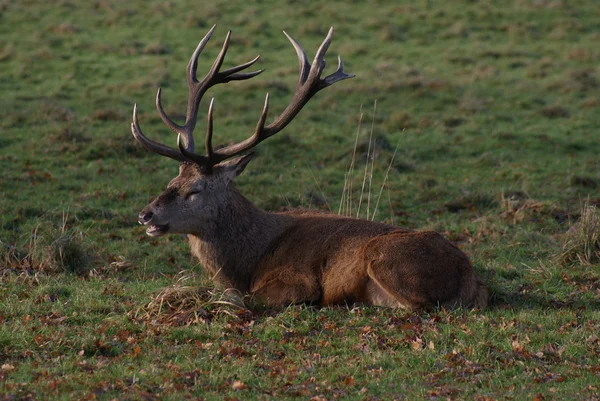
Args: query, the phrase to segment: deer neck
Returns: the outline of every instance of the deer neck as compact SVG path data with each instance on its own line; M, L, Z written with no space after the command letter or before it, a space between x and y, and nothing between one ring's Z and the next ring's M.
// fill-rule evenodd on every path
M199 232L187 236L193 254L214 278L217 282L226 287L232 287L246 293L249 289L252 275L258 263L275 239L279 237L293 222L291 217L262 211L255 206L247 199L233 188L231 202L229 206L220 210L218 218L214 221L204 224Z

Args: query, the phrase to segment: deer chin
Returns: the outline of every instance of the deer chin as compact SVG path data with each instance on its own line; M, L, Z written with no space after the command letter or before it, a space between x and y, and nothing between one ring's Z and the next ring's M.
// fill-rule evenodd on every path
M156 237L164 235L169 231L169 224L164 224L166 225L149 225L147 229L146 230L146 234L152 237Z

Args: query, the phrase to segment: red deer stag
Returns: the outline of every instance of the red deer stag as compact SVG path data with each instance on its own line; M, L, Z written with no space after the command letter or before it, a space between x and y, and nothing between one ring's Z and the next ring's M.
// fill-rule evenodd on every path
M219 284L253 295L268 305L279 306L305 302L326 305L360 302L367 304L410 309L429 308L437 305L485 308L487 301L487 290L475 274L468 257L452 243L436 232L429 231L415 232L380 223L311 211L296 211L273 213L260 210L236 190L232 182L245 168L253 156L251 150L261 142L285 128L317 92L340 81L354 76L344 73L342 59L338 56L338 69L330 75L320 78L325 66L324 56L332 40L333 28L328 32L311 65L299 43L284 32L294 47L299 60L299 80L290 104L271 124L266 125L269 101L268 93L254 133L242 142L215 149L212 145L214 98L209 104L205 143L206 155L195 154L193 133L196 123L199 104L205 92L214 85L255 77L263 71L239 73L255 63L259 57L244 64L220 71L228 47L231 31L227 35L221 50L207 75L199 82L196 76L197 59L214 31L214 26L201 41L192 55L187 68L189 94L185 124L181 127L165 114L161 104L161 90L157 92L156 105L161 119L177 136L178 150L148 139L142 132L134 105L132 131L136 140L149 150L180 162L179 173L168 185L166 190L139 213L139 222L147 226L146 233L151 236L159 236L169 233L187 234L192 252Z

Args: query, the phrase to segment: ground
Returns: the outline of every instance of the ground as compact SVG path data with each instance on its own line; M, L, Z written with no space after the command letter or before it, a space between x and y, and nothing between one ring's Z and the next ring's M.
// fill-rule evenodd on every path
M600 399L600 279L598 214L600 178L599 6L595 0L338 2L212 1L61 1L0 1L0 370L0 399L310 399L314 400L513 399ZM285 131L259 145L257 156L238 180L238 189L260 207L269 210L308 207L356 215L415 229L435 229L459 245L471 258L477 272L492 289L488 311L443 310L421 313L357 306L318 309L298 305L281 310L245 309L217 290L192 258L182 236L150 238L136 222L137 214L176 175L177 163L147 152L133 140L129 127L135 102L145 134L174 147L176 137L163 126L153 105L157 88L161 86L164 109L178 121L184 118L186 97L185 65L198 41L215 22L219 27L200 59L199 72L208 70L228 29L234 30L225 66L232 66L262 55L256 66L267 70L259 77L214 88L202 102L197 137L202 136L208 100L215 96L215 144L240 140L252 134L266 92L271 93L271 119L283 110L293 93L298 63L282 29L298 39L311 58L332 24L336 31L327 58L331 72L338 52L344 57L346 71L357 76L318 93ZM372 157L362 198L360 194L368 154Z

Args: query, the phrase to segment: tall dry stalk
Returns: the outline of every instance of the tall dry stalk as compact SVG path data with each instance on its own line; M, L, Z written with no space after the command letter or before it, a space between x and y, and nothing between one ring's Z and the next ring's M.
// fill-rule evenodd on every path
M398 150L398 145L397 145L394 152L386 171L377 199L373 212L371 220L374 221L377 211L378 207L384 188L386 185L389 175L389 173ZM388 194L389 196L389 191ZM390 201L391 203L391 198Z
M378 194L372 212L371 209L373 186L373 178L375 167L375 160L377 155L374 134L375 121L377 108L377 102L375 101L373 107L373 114L370 127L366 158L358 200L354 201L355 193L353 186L356 157L359 144L359 140L364 114L362 110L362 104L351 160L348 169L345 174L344 181L338 214L360 218L363 201L366 194L366 219L374 220L382 197L384 188L388 188L388 198L391 208L391 196L389 193L389 189L386 184L389 178L389 174L398 150L397 146L388 165ZM355 211L353 205L357 205Z
M362 121L364 114L362 110L362 103L360 109L360 113L357 130L356 131L355 142L354 146L351 160L349 168L345 174L344 185L340 202L340 206L337 214L349 216L352 215L352 203L353 183L354 169L356 157L356 153L362 125Z
M371 123L371 127L369 136L369 140L364 173L357 211L356 215L357 219L360 215L360 211L365 188L366 183L368 178L369 184L368 192L369 190L368 198L367 213L366 217L368 221L369 215L370 192L372 177L372 169L369 175L369 159L372 159L371 167L373 167L374 159L374 151L371 155L371 148L374 147L373 140L374 124L376 112L377 100L374 103L373 115Z

